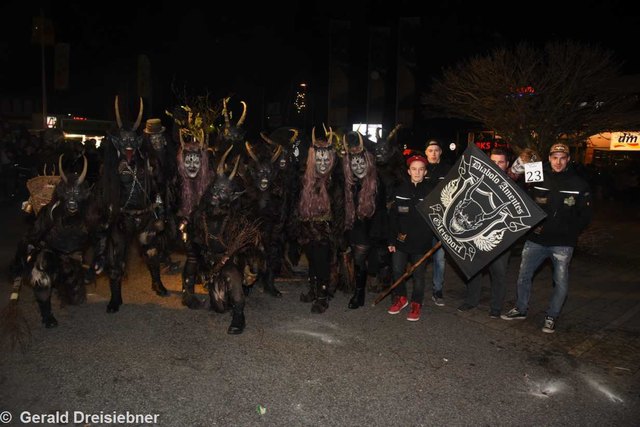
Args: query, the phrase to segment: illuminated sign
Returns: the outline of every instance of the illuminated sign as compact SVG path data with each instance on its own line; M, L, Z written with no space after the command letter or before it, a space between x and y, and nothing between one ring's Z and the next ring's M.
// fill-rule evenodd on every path
M611 132L610 150L630 150L634 151L636 150L640 151L640 132Z

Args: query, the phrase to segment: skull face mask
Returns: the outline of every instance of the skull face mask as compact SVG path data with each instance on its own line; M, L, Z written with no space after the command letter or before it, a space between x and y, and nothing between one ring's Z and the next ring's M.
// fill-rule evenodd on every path
M367 172L367 165L366 160L363 154L354 154L350 156L350 167L353 175L360 179L364 178Z
M316 172L322 176L328 172L331 165L331 154L328 149L320 148L316 148L315 152L315 156Z
M155 151L159 151L163 149L166 145L166 140L164 135L162 134L151 134L150 137L150 142Z
M201 153L196 151L185 151L183 154L183 159L186 173L189 178L195 178L198 174L201 168L201 163L202 159L201 157Z

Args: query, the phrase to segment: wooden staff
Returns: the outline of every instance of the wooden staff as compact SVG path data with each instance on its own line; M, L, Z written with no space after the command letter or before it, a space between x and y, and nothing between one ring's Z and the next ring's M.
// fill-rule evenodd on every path
M416 268L436 252L441 246L441 242L439 240L431 249L422 256L420 260L419 260L408 268L403 275L398 278L391 286L377 297L373 304L374 305L378 304L381 301L394 289L398 286L405 280L414 272Z

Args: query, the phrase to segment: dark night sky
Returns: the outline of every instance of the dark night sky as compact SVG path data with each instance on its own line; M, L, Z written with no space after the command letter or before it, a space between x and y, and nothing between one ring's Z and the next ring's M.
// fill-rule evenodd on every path
M122 93L135 100L137 54L146 54L150 57L153 93L152 114L158 114L175 103L172 86L182 88L192 95L208 92L215 98L234 93L257 104L288 97L294 84L305 80L318 100L326 99L329 43L329 20L333 18L350 20L352 26L351 51L353 68L366 71L369 26L394 26L400 16L420 16L422 25L416 41L419 90L427 88L431 77L437 75L443 66L449 66L470 55L486 52L499 45L527 41L538 43L555 39L571 39L600 45L614 51L617 59L626 63L623 69L624 74L640 74L640 62L635 44L640 30L640 17L627 10L628 2L583 0L571 14L562 15L559 2L521 2L511 10L492 8L489 3L454 1L423 2L405 1L361 1L351 2L267 2L255 7L240 1L212 2L209 6L193 7L186 2L169 1L115 2L44 2L45 15L53 20L57 41L71 44L70 90L63 92L49 90L52 109L100 118L111 118L113 94ZM31 43L32 17L39 14L40 5L22 1L4 3L0 6L3 25L0 29L0 82L2 93L9 96L40 95L40 49ZM48 73L52 75L53 49L47 48ZM89 12L88 7L100 7L100 13ZM511 16L507 20L497 15L503 12ZM355 91L367 86L354 84Z

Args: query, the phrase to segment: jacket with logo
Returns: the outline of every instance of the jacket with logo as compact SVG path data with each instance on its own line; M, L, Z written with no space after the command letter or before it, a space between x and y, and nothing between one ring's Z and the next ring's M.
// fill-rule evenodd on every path
M574 172L570 165L563 171L556 174L547 163L544 169L544 181L532 184L530 192L534 200L545 212L548 216L526 237L531 241L538 244L548 246L569 246L576 247L578 236L589 224L592 218L591 197L588 183Z
M389 235L388 242L389 246L395 246L396 249L407 253L423 253L430 249L433 235L432 231L420 212L416 209L416 205L425 199L430 190L434 187L426 179L417 184L411 183L409 179L404 179L400 184L395 187L391 206L389 210Z

